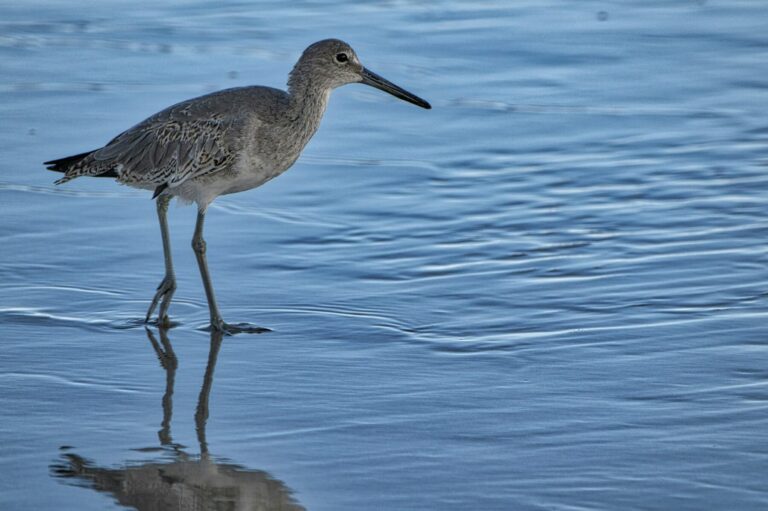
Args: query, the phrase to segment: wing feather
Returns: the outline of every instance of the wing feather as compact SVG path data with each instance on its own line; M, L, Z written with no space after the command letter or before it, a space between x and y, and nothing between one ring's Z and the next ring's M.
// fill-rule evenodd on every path
M172 107L151 117L145 121L121 134L107 145L93 154L94 161L111 164L118 169L119 178L121 182L177 186L185 181L227 169L232 165L240 148L240 132L243 124L242 117L235 112L215 108L216 105L196 104L188 102Z
M128 184L154 185L156 191L176 186L188 180L214 173L227 171L232 167L243 148L245 136L255 137L258 125L276 123L289 103L289 96L283 91L266 87L242 87L227 89L179 103L160 112L120 134L100 149L71 158L51 161L53 169L66 173L58 182L64 182L80 176L110 176Z

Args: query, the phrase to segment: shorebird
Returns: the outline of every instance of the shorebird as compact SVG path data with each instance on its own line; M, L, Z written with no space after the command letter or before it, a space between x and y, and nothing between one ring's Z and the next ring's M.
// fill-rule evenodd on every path
M176 287L167 220L168 204L173 197L197 205L197 217L192 243L208 302L211 329L228 334L243 332L260 332L266 329L246 324L230 324L223 321L216 300L206 259L206 244L203 233L206 210L215 197L258 187L291 167L317 129L333 89L351 83L364 83L425 109L431 108L429 103L365 68L352 48L342 40L328 39L311 44L303 53L289 74L287 91L261 86L250 86L227 89L178 103L155 114L120 134L100 149L46 162L47 169L65 173L55 184L61 184L81 176L112 177L122 184L154 191L163 245L165 273L146 314L145 322L149 322L158 304L157 324L169 325L168 310Z

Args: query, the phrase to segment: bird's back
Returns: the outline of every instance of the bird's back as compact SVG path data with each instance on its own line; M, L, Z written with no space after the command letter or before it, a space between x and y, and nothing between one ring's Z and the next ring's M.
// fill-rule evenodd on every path
M279 125L290 100L286 92L277 89L253 86L228 89L180 102L153 115L117 136L102 148L77 156L49 162L53 170L65 171L65 176L60 182L84 175L115 175L122 183L149 186L175 187L187 180L230 169L244 147L247 137L260 127Z

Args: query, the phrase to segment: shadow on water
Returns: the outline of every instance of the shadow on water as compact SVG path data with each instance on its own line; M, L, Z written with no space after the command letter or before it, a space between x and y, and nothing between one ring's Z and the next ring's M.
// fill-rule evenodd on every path
M282 482L271 477L267 472L249 469L237 464L217 462L210 454L206 437L206 425L209 414L209 399L215 367L222 341L222 333L211 333L209 356L195 414L195 423L200 452L199 456L188 454L181 445L173 441L171 431L174 386L178 360L165 329L159 329L159 339L147 328L147 336L166 374L166 386L162 400L163 418L158 436L161 447L156 449L169 455L173 461L130 464L117 468L101 466L72 452L62 454L61 459L50 467L52 475L74 485L86 487L112 496L119 504L143 511L157 511L220 509L244 511L266 510L299 511L306 509L294 500L288 487ZM70 447L61 447L66 452Z

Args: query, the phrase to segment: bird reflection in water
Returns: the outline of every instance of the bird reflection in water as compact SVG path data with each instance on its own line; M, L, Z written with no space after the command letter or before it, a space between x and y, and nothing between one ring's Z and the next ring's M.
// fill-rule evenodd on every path
M196 431L200 449L200 457L187 454L181 445L173 442L171 432L174 383L178 362L165 329L159 330L159 341L148 328L147 335L166 374L166 389L162 400L163 420L158 434L162 450L171 454L173 461L132 464L117 468L102 467L71 452L65 452L57 463L51 466L52 474L73 484L84 486L113 496L119 504L132 507L140 511L211 510L242 511L300 511L305 509L293 499L289 488L263 471L248 469L236 464L218 463L209 455L206 437L206 426L209 410L209 399L214 371L223 336L221 332L212 331L209 356L195 414Z

